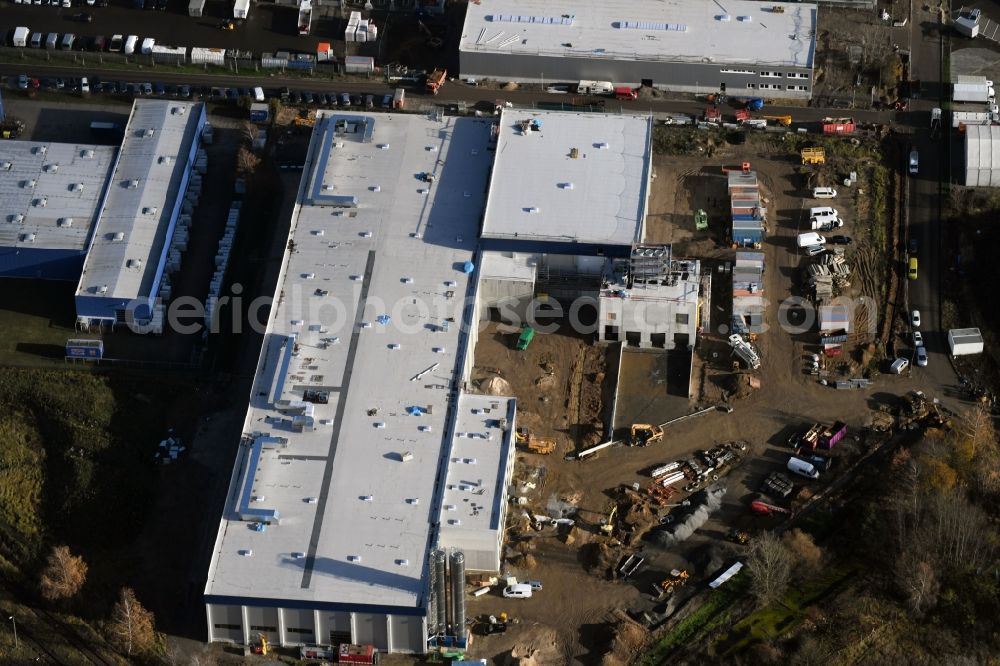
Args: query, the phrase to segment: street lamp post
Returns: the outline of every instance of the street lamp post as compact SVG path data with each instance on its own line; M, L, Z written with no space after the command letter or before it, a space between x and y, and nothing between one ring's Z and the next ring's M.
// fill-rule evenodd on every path
M15 642L15 650L18 650L18 638L17 633L16 622L15 618L12 614L8 619L12 622L14 638Z

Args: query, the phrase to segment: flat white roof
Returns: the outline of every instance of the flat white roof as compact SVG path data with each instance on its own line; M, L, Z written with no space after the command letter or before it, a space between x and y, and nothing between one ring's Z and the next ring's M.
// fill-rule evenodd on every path
M650 146L652 121L647 117L575 112L516 110L505 109L499 119L499 135L483 227L483 237L622 245L629 245L642 240L651 155ZM523 121L540 123L539 129L521 129Z
M425 563L438 517L434 499L446 472L447 420L457 398L457 380L467 336L459 329L472 310L465 306L471 279L465 264L473 260L490 163L490 120L409 115L320 112L311 142L290 231L293 249L286 257L255 380L245 430L285 440L263 446L254 462L254 446L246 444L239 455L206 586L209 603L221 597L266 598L304 603L420 609L423 605ZM242 497L251 498L249 511L278 511L281 522L259 533L238 517ZM281 407L275 400L303 401L306 390L327 391L329 403ZM292 420L305 418L308 409L316 429L295 432ZM257 462L248 487L243 482L247 466ZM424 173L435 175L433 184L420 179Z
M101 287L108 286L102 296L126 299L147 297L152 290L161 254L166 242L172 214L183 183L192 143L196 140L203 104L165 100L136 100L126 127L118 163L112 175L105 207L97 222L93 244L84 265L77 295L96 295ZM141 260L141 265L126 267L128 260Z
M813 63L817 13L817 5L793 3L764 3L746 0L729 0L725 2L706 2L690 0L608 0L582 3L577 0L483 0L469 3L459 51L553 57L576 57L631 60L731 64L765 64L782 66L811 67Z
M441 534L451 542L460 541L464 533L503 530L499 523L502 513L500 503L505 500L505 461L510 447L514 445L514 437L504 433L501 421L506 419L508 428L514 426L513 411L515 398L484 395L463 394L459 399L451 454L448 463L445 491L441 509Z
M25 141L1 141L0 146L0 246L82 251L86 249L116 152L114 147L90 145Z

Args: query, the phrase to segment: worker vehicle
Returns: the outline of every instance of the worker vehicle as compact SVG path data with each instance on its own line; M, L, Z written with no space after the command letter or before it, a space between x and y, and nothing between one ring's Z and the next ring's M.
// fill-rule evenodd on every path
M440 88L446 80L447 70L438 68L429 73L426 78L425 85L425 92L432 94L438 94Z
M638 423L631 425L629 446L646 446L661 441L663 436L663 430L658 426L651 424Z
M537 437L524 428L518 428L515 434L515 439L516 443L524 446L531 452L545 455L553 452L556 447L556 441L552 438L547 438Z
M789 458L787 465L787 469L794 473L807 478L815 479L819 479L819 471L810 463L797 457L793 456Z
M59 34L54 32L49 33L46 39L46 49L50 50L54 50L57 48L59 41Z
M825 164L825 149L818 147L813 147L809 148L803 148L800 152L801 161L803 165Z
M601 533L607 536L610 536L614 530L618 507L617 503L611 502L608 507L606 515L600 519L600 529Z
M532 588L530 584L526 583L519 583L507 586L502 593L503 598L530 598L532 595Z
M30 46L33 48L41 48L44 38L44 34L40 32L36 32L31 35Z
M853 240L850 236L839 234L841 235L835 235L829 238L828 241L829 243L837 245L848 245L852 244Z
M898 358L893 361L890 367L890 371L894 374L902 374L909 366L909 361L904 358Z
M837 197L837 190L833 188L829 187L814 187L813 190L813 198L822 199L831 199Z
M258 634L258 642L251 647L254 654L265 655L269 654L269 642L265 634Z
M16 139L23 133L25 126L23 122L17 119L10 117L8 117L0 123L0 138L5 139Z
M908 269L907 271L908 279L913 280L918 279L918 261L917 257L913 257L911 256L908 261Z
M820 245L824 245L826 241L825 237L815 232L808 232L797 235L797 247L802 248Z
M380 654L377 648L369 644L362 645L343 643L338 646L336 658L337 663L358 664L378 664L380 660Z
M624 86L622 87L614 87L614 97L618 100L636 100L638 97L638 93L630 87Z
M516 349L520 351L526 350L534 338L535 330L530 326L525 326L521 331L516 343Z
M134 54L138 40L138 36L134 35L129 35L125 42L124 49L124 55L130 55Z
M743 545L748 543L750 536L747 531L734 528L729 530L727 537L732 542Z
M668 577L653 586L654 592L657 596L664 593L669 594L674 593L676 589L685 585L689 577L688 570L683 570L673 569Z
M811 464L820 472L827 472L833 465L833 458L826 456L813 453L804 455L800 454L800 458Z
M612 83L608 81L595 81L581 80L577 85L577 91L579 94L592 95L611 94L615 91Z
M839 214L837 210L829 206L821 206L817 207L811 207L809 213L809 218L821 221L830 221L839 220Z
M783 116L763 116L761 117L767 120L772 120L779 124L779 125L787 127L791 125L793 121L792 117L788 115Z
M114 34L111 39L109 45L108 50L111 52L118 52L122 50L123 43L124 37L120 34Z
M30 30L28 27L20 26L14 29L11 44L16 47L26 47L27 45L30 34ZM5 31L2 38L6 39L6 33Z
M915 347L923 346L924 343L921 331L913 331L913 342Z

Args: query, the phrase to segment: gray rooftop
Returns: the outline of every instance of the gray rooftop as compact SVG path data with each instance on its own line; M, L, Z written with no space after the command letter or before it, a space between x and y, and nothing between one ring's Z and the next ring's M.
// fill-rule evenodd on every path
M105 207L97 223L93 245L85 262L77 295L95 294L106 285L106 297L127 299L148 297L153 288L160 257L165 245L173 211L181 192L188 157L196 139L203 104L163 100L136 100L126 127L119 160L112 175ZM128 260L138 260L142 263L126 267Z
M452 446L440 519L442 543L448 545L460 543L465 539L474 539L488 532L504 529L499 523L502 514L500 504L504 499L505 479L501 462L506 460L509 446L514 446L514 437L505 435L499 424L500 419L508 419L508 424L513 427L512 410L515 402L514 398L485 395L463 394L459 399ZM495 544L495 532L487 537Z
M641 241L647 201L652 120L641 116L505 109L499 118L499 136L483 229L483 238L529 239L551 241L627 245ZM540 121L540 130L521 130L522 121Z
M716 62L720 64L768 64L782 66L812 67L818 11L815 4L767 3L743 0L730 0L723 3L688 0L608 0L582 3L577 0L483 0L478 3L469 3L460 46L461 51L487 53L692 62ZM783 12L774 12L771 7L781 7Z
M311 141L290 233L294 246L278 282L278 303L272 310L245 425L245 434L266 433L280 439L256 448L248 443L239 455L206 586L208 597L234 596L417 609L423 605L424 567L437 514L434 505L437 474L445 472L446 426L466 337L461 331L470 279L463 265L473 259L487 176L494 153L490 149L490 121L447 117L439 120L417 115L320 112ZM266 516L273 510L281 520L263 532L253 531L237 514ZM299 404L308 389L329 392L329 404ZM242 483L248 464L257 467L248 485ZM436 176L433 185L417 178L424 172ZM294 422L308 424L298 432Z
M58 250L85 251L96 218L116 151L113 147L88 145L19 141L1 141L0 146L0 246L12 247L19 246Z

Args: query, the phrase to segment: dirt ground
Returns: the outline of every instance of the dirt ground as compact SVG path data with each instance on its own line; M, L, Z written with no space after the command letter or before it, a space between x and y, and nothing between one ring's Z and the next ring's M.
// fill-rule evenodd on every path
M769 527L768 520L749 516L746 503L767 474L785 468L788 435L810 422L846 421L853 436L869 422L870 406L921 386L908 377L882 376L872 390L837 390L823 386L805 369L805 356L815 342L815 332L796 334L778 326L778 302L796 292L801 259L793 238L800 230L803 206L816 205L802 198L806 185L794 160L751 142L717 152L712 158L656 158L647 237L653 242L674 242L676 255L702 257L708 270L735 257L724 243L728 203L720 165L751 160L762 184L769 211L769 236L762 249L766 256L765 289L770 303L765 320L770 329L755 341L763 361L758 390L737 387L724 337L729 332L715 327L729 318L713 304L712 329L699 341L695 371L700 401L709 405L730 398L734 412L717 411L669 427L661 443L645 448L612 447L580 462L563 459L582 423L591 434L599 419L597 412L573 411L580 402L574 395L581 359L599 359L606 351L562 334L539 336L526 353L512 351L512 333L500 334L495 324L480 338L476 351L477 376L488 378L499 372L519 399L519 422L561 442L558 453L547 456L519 452L513 494L527 503L511 509L506 574L542 582L545 588L526 600L503 599L497 591L469 601L468 617L507 611L517 621L505 635L476 638L470 656L505 664L511 650L524 641L540 641L539 663L601 664L622 611L654 608L649 589L675 567L690 570L694 591L725 562L738 558L741 547L726 541L726 534L733 525L753 531ZM599 527L618 488L636 483L647 486L651 468L737 438L748 442L750 447L742 462L719 481L727 490L720 509L682 545L667 549L641 539L626 547L608 547ZM625 583L608 580L606 574L625 555L640 549L647 560L646 570ZM555 518L571 515L576 521L571 544L553 527L533 530L524 510ZM839 232L854 235L857 218L851 195L834 201L847 223ZM691 211L700 207L709 211L710 231L694 233ZM850 458L859 454L864 444L851 438L835 450L834 457ZM641 395L620 395L619 408L642 414ZM583 362L587 384L596 392L596 380L612 374ZM732 289L726 275L713 274L713 294ZM826 479L810 484L805 493L824 487ZM607 386L602 408L608 405Z

